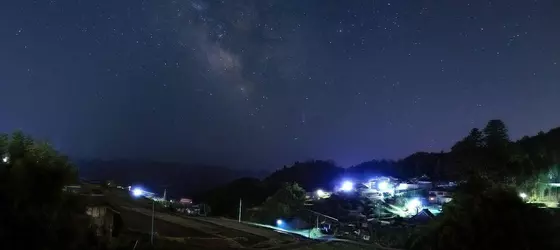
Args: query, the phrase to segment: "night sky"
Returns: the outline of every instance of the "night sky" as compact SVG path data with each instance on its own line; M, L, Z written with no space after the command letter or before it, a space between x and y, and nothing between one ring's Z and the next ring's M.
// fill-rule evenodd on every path
M427 0L316 1L306 0L248 1L234 0L214 1L192 0L2 0L0 7L0 131L7 132L19 129L41 139L47 139L63 152L74 158L139 159L193 163L223 164L234 167L270 169L305 159L331 159L345 166L376 158L402 158L413 152L447 150L473 127L482 127L489 119L502 118L509 127L511 137L515 139L560 125L560 0L441 1Z

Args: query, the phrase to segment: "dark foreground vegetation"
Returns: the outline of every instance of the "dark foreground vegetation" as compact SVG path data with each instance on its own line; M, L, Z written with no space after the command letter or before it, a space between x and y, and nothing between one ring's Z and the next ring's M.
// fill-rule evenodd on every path
M1 213L0 232L0 239L5 249L85 249L96 248L99 244L93 231L89 227L89 219L85 212L85 203L78 197L63 194L63 186L77 182L77 173L64 157L60 155L48 144L34 141L21 133L15 133L10 137L6 135L0 135L0 154L3 158L0 162L0 209Z
M443 213L429 224L406 232L406 237L379 234L379 238L393 238L390 246L411 249L560 249L559 238L555 236L560 230L559 215L556 209L542 209L519 198L519 190L524 190L530 199L542 192L540 184L544 182L560 182L560 128L516 141L510 141L505 124L498 120L491 120L484 129L472 129L468 135L454 145L450 152L430 153L417 153L398 161L380 160L371 161L346 169L336 166L334 162L326 161L299 162L290 167L284 167L262 180L253 178L242 178L195 197L210 204L212 215L238 218L239 199L243 201L243 219L267 223L272 223L278 218L287 218L302 210L306 191L331 188L342 178L347 178L381 174L406 178L422 175L429 175L435 180L454 180L462 183L450 203L444 206ZM139 249L153 248L168 249L187 247L183 242L158 240L154 247L148 245L149 237L144 234L134 236L137 241L125 236L134 232L123 233L119 240L110 244L98 236L89 216L85 214L87 202L84 198L63 191L63 187L78 182L78 173L68 160L46 143L36 141L18 132L11 135L0 135L0 238L5 249L130 249L134 245ZM198 242L208 247L209 242Z
M210 204L214 215L237 218L239 199L243 200L244 208L243 213L244 219L270 223L274 218L292 216L303 207L304 192L331 188L343 178L360 178L384 174L402 178L409 178L424 175L430 176L434 181L457 181L463 183L456 193L452 202L444 206L443 215L438 217L426 227L418 228L412 232L405 232L405 236L394 236L399 242L393 242L390 246L414 249L560 249L560 243L553 233L560 230L559 215L557 209L543 209L522 200L519 196L519 190L526 192L529 200L543 193L542 182L560 182L560 128L515 141L510 140L506 126L501 120L491 120L483 129L473 128L467 136L456 143L449 152L431 153L419 152L397 161L385 160L373 160L346 169L339 167L333 162L316 160L304 162L297 162L291 167L284 167L263 180L248 178L239 179L198 197Z
M543 209L523 201L515 190L509 186L492 183L478 176L474 176L461 186L453 201L446 205L442 215L426 227L419 230L412 236L407 244L410 249L528 249L558 249L560 245L560 240L555 236L560 228L560 223L558 211Z
M213 236L206 235L193 229L162 221L156 220L157 226L156 239L152 242L150 235L151 220L150 216L125 210L109 213L114 207L109 203L110 195L108 186L94 192L80 193L65 191L67 186L76 186L79 182L83 188L86 184L80 182L77 171L66 158L54 150L49 144L36 141L20 132L10 135L0 134L0 239L2 243L1 249L85 250L90 249L212 249L221 250L230 249L227 241L211 240ZM127 191L122 191L127 198L131 199ZM196 238L185 242L187 236ZM123 203L127 200L121 197L119 202ZM165 209L158 206L157 211ZM138 205L141 201L134 201ZM129 229L135 228L141 231Z

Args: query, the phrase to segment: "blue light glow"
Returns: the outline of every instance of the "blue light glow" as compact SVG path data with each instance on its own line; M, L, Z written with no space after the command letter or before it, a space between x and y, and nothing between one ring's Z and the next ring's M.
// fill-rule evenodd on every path
M144 195L145 191L143 189L139 188L134 188L132 191L133 196L138 197Z
M406 205L406 207L409 212L416 212L422 208L422 202L417 198L412 198Z
M383 181L378 184L378 189L381 191L387 191L389 188L389 183L385 181Z
M342 184L341 188L339 189L346 192L351 191L354 189L354 185L353 182L349 181L344 181Z

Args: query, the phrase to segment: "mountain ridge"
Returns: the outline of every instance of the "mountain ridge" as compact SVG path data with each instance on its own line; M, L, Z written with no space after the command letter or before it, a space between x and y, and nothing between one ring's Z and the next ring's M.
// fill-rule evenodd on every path
M169 195L180 197L193 195L228 183L238 178L249 177L262 178L268 174L262 171L238 170L230 168L224 166L168 162L135 160L101 160L97 159L85 160L73 160L73 162L79 170L80 177L93 180L111 180L123 185L140 185L156 193L162 193L166 188Z

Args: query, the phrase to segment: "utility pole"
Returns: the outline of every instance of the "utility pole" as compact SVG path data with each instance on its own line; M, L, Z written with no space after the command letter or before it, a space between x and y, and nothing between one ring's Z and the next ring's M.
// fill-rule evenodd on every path
M151 245L153 245L154 231L154 225L155 209L155 201L152 201L152 212L151 229L151 235L150 239Z
M239 207L238 218L238 222L241 222L242 208L242 199L240 199L239 202Z

